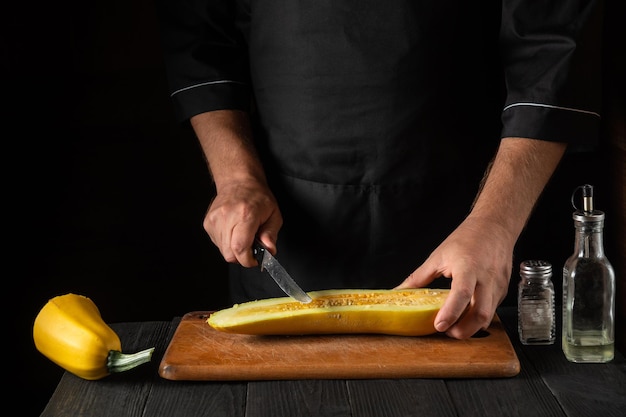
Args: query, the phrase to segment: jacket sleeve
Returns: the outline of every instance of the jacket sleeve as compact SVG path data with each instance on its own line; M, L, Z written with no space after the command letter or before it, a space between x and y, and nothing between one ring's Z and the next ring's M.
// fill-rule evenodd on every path
M545 0L539 1L517 0L504 0L503 5L501 33L501 50L506 86L506 95L502 118L503 126L502 137L525 137L543 140L564 142L583 148L595 145L598 141L600 128L601 88L600 79L602 0Z
M229 0L159 0L157 5L164 58L170 93L177 119L182 122L197 114L212 110L229 109L248 110L250 106L250 91L248 54L245 40L240 29L241 15L238 10L237 2Z

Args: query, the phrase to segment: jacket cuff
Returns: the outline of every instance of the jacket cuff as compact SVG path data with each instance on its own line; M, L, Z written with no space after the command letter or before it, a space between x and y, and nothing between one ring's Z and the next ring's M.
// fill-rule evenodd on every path
M514 103L505 107L502 113L503 127L501 137L521 137L542 140L567 143L579 149L591 149L599 143L600 125L600 117L598 113L581 109L562 107L539 103Z
M249 111L251 104L250 100L251 96L248 85L238 82L226 80L219 81L211 81L190 86L176 91L171 94L176 119L180 122L184 122L193 116L205 112L217 110L238 110Z

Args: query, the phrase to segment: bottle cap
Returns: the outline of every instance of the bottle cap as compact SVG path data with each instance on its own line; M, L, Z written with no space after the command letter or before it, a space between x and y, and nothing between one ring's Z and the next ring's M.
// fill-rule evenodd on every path
M571 203L575 211L573 214L573 219L578 222L600 222L604 220L605 216L604 212L598 210L594 210L593 201L593 186L589 184L585 184L575 188L571 196ZM576 204L574 200L576 193L581 189L583 206L581 210Z
M527 260L520 263L520 274L527 277L538 278L549 278L552 274L552 266L549 262L541 260Z

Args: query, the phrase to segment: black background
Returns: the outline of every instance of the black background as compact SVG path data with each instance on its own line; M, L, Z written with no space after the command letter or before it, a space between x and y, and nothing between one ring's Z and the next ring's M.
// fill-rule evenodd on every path
M21 415L39 415L63 371L37 352L32 341L32 323L39 309L52 297L72 291L93 298L106 322L150 320L169 320L190 311L218 309L227 306L226 266L202 228L202 220L214 191L194 134L174 121L168 93L161 54L156 8L151 0L111 0L101 1L25 4L3 15L3 69L7 75L3 120L5 215L8 233L5 278L5 322L9 324L3 350L12 381L17 380L17 389L34 400L20 400ZM517 246L515 265L525 259L546 259L555 266L555 285L560 295L560 268L573 249L570 195L575 186L590 182L596 186L596 207L607 212L606 230L611 230L620 213L608 196L614 189L607 138L599 149L590 153L568 154L547 188ZM515 267L506 304L515 304L517 273ZM607 246L608 259L624 258L610 242ZM623 90L623 82L613 80L613 86Z

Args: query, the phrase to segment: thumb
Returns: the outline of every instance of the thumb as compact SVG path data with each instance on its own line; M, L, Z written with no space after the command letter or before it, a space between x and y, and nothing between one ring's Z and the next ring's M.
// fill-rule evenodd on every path
M279 231L281 228L283 223L281 214L277 209L259 228L257 232L258 238L262 241L272 254L276 255L277 249L276 244L278 237Z

